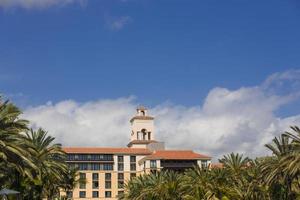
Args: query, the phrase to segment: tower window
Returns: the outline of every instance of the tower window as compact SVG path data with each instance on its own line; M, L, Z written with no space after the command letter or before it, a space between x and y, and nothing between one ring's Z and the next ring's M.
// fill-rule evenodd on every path
M148 132L148 140L151 140L151 132Z

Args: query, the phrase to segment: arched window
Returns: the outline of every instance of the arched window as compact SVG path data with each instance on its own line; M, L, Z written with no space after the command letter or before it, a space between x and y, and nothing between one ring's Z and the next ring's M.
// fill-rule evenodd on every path
M146 129L143 129L141 130L142 134L142 139L145 140L146 140L146 136L147 134Z

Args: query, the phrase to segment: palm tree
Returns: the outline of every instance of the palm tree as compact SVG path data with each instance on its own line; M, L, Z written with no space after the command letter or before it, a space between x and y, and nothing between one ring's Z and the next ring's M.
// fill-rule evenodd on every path
M247 157L243 157L243 154L241 154L235 153L237 154L232 153L228 155L226 155L221 159L219 159L219 162L223 164L225 169L226 169L238 175L240 174L243 169L244 169L250 164L251 160Z
M244 172L238 179L234 179L237 181L233 183L233 188L235 192L235 198L237 199L252 200L265 200L269 199L267 188L264 183L264 182L261 181L260 177L261 171L259 158L255 160L248 163L247 169L246 167L243 172Z
M28 151L30 149L30 145L26 144L24 141L24 135L21 133L27 131L28 120L19 119L19 117L22 113L16 106L11 103L7 101L3 102L0 96L0 179L6 177L2 174L9 174L7 170L12 171L19 174L23 176L27 176L32 178L32 169L36 169L36 166L34 164ZM0 185L4 184L2 179ZM10 165L10 169L6 168Z
M62 175L63 177L62 181L61 179L60 187L66 194L66 199L68 198L68 194L73 191L73 190L77 185L82 183L86 183L86 180L79 177L79 174L78 169L70 166L69 165L66 172Z
M153 173L146 175L139 176L135 178L128 182L125 186L125 192L124 197L121 197L121 199L142 200L149 200L147 199L156 200L179 200L183 199L184 193L182 182L182 175L172 171L160 171L162 172Z
M292 151L292 146L290 143L290 138L286 135L282 134L280 137L276 137L273 139L271 144L264 145L273 153L273 156L265 159L265 161L261 163L262 174L262 178L266 184L270 186L271 194L277 196L273 198L288 199L294 199L295 194L292 191L293 177L288 174L284 169L286 168L286 163L283 162L286 158Z
M283 135L291 139L291 144L290 142L291 150L290 152L282 161L285 166L284 170L291 176L293 177L298 176L299 178L300 174L300 129L296 126L290 128L294 131L294 133L286 132Z
M26 133L27 139L29 143L33 144L34 149L31 149L31 153L34 157L36 166L38 166L38 170L37 173L40 181L36 185L36 189L40 194L40 198L44 197L48 197L50 199L59 194L59 185L63 180L63 176L66 172L68 170L67 166L65 162L65 153L62 149L60 144L52 144L55 138L50 136L47 136L47 132L40 128L36 131L32 130Z
M190 169L185 172L183 184L184 184L185 192L184 200L193 200L204 199L211 200L224 199L229 198L231 191L229 186L228 175L227 171L220 169L204 169L197 167L193 168L195 169Z

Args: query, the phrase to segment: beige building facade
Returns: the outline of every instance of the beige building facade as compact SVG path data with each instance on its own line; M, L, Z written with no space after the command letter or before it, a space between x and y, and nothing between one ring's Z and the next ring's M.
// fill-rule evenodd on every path
M145 173L149 173L161 170L171 170L182 171L196 165L203 167L210 165L211 161L211 157L202 154L196 153L191 150L166 150L163 142L159 142L155 140L154 117L148 115L148 110L144 107L138 107L136 115L130 120L131 126L131 130L130 141L127 147L115 148L91 147L65 147L64 150L67 154L67 161L70 165L78 168L80 172L80 177L87 181L78 185L68 196L75 200L85 199L92 200L106 199L109 200L116 200L124 191L124 184L130 179Z

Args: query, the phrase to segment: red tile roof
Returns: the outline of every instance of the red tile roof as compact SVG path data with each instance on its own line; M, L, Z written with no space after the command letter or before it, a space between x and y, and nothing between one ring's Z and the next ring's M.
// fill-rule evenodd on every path
M95 154L99 153L108 154L136 154L147 155L151 154L151 151L147 150L149 149L139 148L114 148L96 147L64 147L63 150L67 153L82 153Z
M224 165L221 163L213 163L209 166L212 168L219 169L224 168Z
M154 153L150 155L145 158L147 160L153 159L172 160L193 160L204 159L208 159L212 158L206 155L196 153L190 150L158 150L160 151L155 151Z

